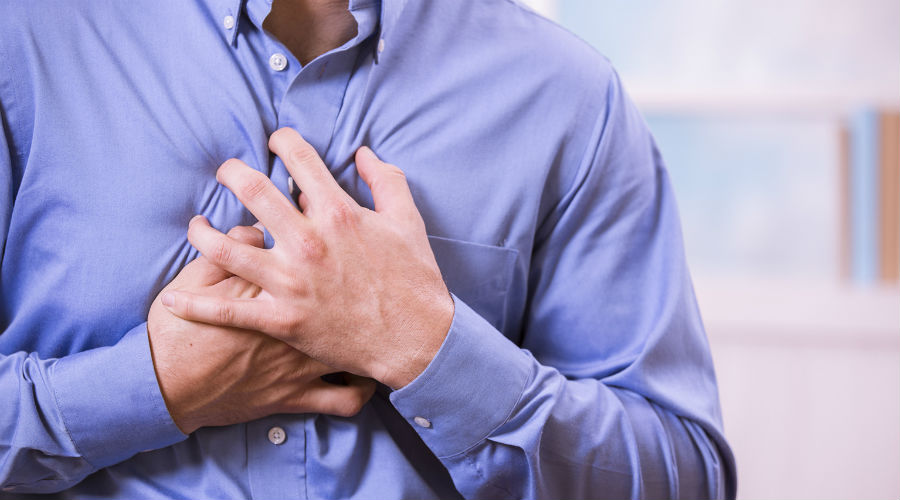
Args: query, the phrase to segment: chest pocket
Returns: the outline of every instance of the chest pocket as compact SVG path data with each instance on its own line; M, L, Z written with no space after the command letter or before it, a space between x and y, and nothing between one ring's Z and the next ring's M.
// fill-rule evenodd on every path
M437 262L449 291L455 295L500 331L503 331L507 310L507 298L517 255L517 250L433 236L428 236L429 241Z

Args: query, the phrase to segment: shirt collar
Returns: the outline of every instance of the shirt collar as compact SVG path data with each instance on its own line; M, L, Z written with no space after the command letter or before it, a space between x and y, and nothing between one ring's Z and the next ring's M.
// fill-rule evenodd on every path
M219 20L217 24L223 35L229 44L234 45L240 23L243 19L242 12L245 7L248 19L259 27L271 8L272 0L206 0L212 15ZM378 31L378 38L384 38L396 24L404 7L408 0L349 0L349 10L354 13L373 7L379 8L380 14L380 21L373 31L366 32L368 27L360 23L360 18L356 15L360 28L360 34L365 38L374 31ZM231 23L225 23L225 18L231 16Z

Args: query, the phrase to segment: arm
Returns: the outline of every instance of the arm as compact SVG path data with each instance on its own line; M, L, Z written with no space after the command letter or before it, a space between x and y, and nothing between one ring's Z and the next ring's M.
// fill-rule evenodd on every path
M666 172L644 122L624 96L616 80L609 90L609 108L596 127L593 144L569 192L541 228L531 264L530 294L522 348L516 346L457 299L452 329L432 363L415 381L391 395L391 400L450 471L457 487L467 498L719 498L735 496L734 462L722 432L713 366L684 259L677 213ZM415 426L416 415L430 420L431 427Z
M0 487L5 491L36 492L58 491L76 483L98 468L119 461L144 449L159 447L184 438L172 424L157 388L144 324L126 334L116 346L97 349L60 359L41 359L34 353L18 352L0 356L0 398L3 402L3 410L0 414ZM0 184L0 208L1 250L8 230L14 200L11 151L8 144L6 124L0 108ZM121 359L129 359L134 363L122 364ZM133 433L134 428L141 428L143 432ZM4 317L2 329L8 326Z
M0 355L0 491L23 493L51 493L67 489L95 471L124 460L145 450L162 448L187 438L178 427L188 432L200 426L243 422L269 413L314 411L344 415L356 413L375 389L371 381L350 378L348 386L334 386L321 381L318 376L335 371L268 337L184 322L166 312L156 300L148 321L127 332L116 344L54 359L43 359L35 353L11 352ZM255 289L208 266L199 258L185 268L168 287L211 288L214 293L230 295L253 293ZM14 203L11 155L0 106L0 230L0 246L5 240ZM262 247L262 234L252 228L235 228L229 235ZM0 336L9 327L8 318L0 316ZM184 339L192 339L191 349L186 348Z
M58 359L42 359L35 353L18 352L0 354L0 399L3 403L0 413L0 487L4 491L47 493L63 490L100 468L120 461L143 450L162 447L185 438L172 422L158 388L147 340L146 325L142 324L125 334L116 345L92 350ZM6 239L14 200L11 150L7 141L6 121L0 109L0 256ZM8 327L6 317L0 317L0 332Z
M264 331L331 365L378 380L396 389L390 399L448 468L462 494L472 497L734 497L733 459L722 435L712 364L684 261L677 218L664 169L644 123L613 81L606 112L597 125L592 144L570 190L542 226L536 242L530 276L530 302L523 351L457 299L445 308L446 293L402 173L362 148L355 157L359 173L372 189L375 212L358 206L336 184L312 148L293 131L282 129L272 136L269 147L282 158L301 190L301 214L292 208L269 181L234 159L221 166L218 177L273 233L276 245L267 251L239 245L199 220L188 229L190 242L216 264L259 285L266 293L253 300L225 300L193 293L172 293L168 306L181 318Z
M60 359L42 359L35 353L18 352L0 354L0 399L3 403L0 413L0 487L4 491L47 493L63 490L100 468L118 462L143 450L162 447L185 438L170 418L159 391L147 340L146 325L142 324L125 334L116 345L83 352ZM0 106L0 232L0 251L6 238L14 201L11 153L5 119ZM1 318L0 332L8 327L7 318Z
M36 354L21 352L0 356L0 397L4 402L4 409L0 414L0 483L4 491L43 493L60 491L79 482L90 473L123 460L143 450L160 448L185 439L170 417L159 391L147 341L146 326L141 325L127 333L116 345L91 350L57 359L40 359Z

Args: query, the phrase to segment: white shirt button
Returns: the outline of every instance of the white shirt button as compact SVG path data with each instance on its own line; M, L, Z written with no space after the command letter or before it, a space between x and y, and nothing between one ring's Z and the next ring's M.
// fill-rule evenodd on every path
M415 424L421 427L426 428L430 428L432 424L429 420L425 418L420 416L416 416L413 420L414 420Z
M268 434L268 438L271 443L275 445L280 445L285 442L286 438L286 433L283 428L276 426L269 429Z
M288 61L284 54L280 53L275 53L270 56L269 60L269 64L272 70L277 71L282 71L286 68Z
M385 47L385 42L383 38L381 40L380 38L377 47L377 51L380 53L384 51Z
M235 23L235 20L233 16L229 15L224 17L223 22L224 27L226 30L230 30L234 27Z

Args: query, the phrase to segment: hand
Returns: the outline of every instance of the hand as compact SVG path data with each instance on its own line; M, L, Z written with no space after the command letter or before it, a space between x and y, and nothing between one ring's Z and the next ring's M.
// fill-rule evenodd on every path
M165 304L177 315L185 319L264 332L333 367L378 380L396 389L405 386L426 368L442 344L452 321L454 306L428 242L423 221L413 201L404 174L397 167L381 162L369 148L360 148L356 155L357 171L371 189L376 211L361 207L339 187L312 146L291 129L283 128L272 134L268 147L282 159L302 193L298 200L302 213L261 173L232 158L219 168L216 179L230 189L272 234L276 245L268 250L253 247L214 230L201 216L192 220L187 234L192 244L214 264L261 287L262 292L253 298L226 298L207 293L173 291L165 297Z
M216 297L252 297L259 294L260 288L213 265L205 257L199 257L185 267L152 303L147 322L152 356L163 397L174 421L183 432L188 434L200 427L224 425L245 422L276 413L303 413L310 412L349 416L358 412L374 392L374 381L351 375L344 376L347 386L331 384L321 380L320 376L338 371L308 357L280 341L259 333L186 321L173 315L161 304L160 295L173 290L188 290ZM229 237L255 248L263 246L263 235L258 229L247 227L235 227L228 233Z

